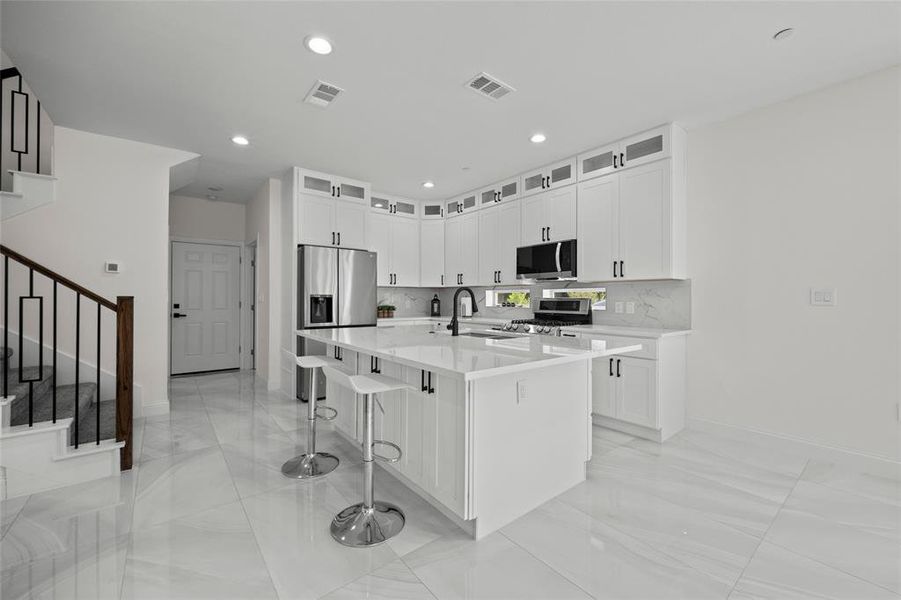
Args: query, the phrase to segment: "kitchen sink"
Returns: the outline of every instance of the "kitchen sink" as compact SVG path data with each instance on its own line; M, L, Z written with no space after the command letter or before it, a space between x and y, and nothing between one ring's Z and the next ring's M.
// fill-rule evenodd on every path
M499 334L488 332L469 332L458 334L461 336L465 336L481 338L490 339L507 339L515 337L515 336L503 334Z

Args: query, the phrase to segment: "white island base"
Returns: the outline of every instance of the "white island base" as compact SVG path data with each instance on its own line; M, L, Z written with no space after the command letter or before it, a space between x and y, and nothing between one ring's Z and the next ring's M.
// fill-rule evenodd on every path
M329 345L329 356L339 355L349 370L364 374L376 369L383 374L407 381L413 389L378 396L385 413L375 410L375 438L399 444L404 454L398 463L378 463L477 539L484 537L584 480L591 453L591 358L641 349L637 347L603 348L603 343L587 344L583 341L517 338L500 346L483 339L441 336L404 328L404 334L366 329L298 331ZM326 402L339 412L334 424L338 433L359 443L362 436L362 397L329 382L326 387ZM378 498L378 477L374 494Z

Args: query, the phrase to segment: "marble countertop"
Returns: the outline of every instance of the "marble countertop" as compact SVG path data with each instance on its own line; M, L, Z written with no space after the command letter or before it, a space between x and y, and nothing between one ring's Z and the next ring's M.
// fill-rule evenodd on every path
M563 328L564 331L571 332L642 338L658 338L691 334L691 330L652 328L645 328L596 324L578 325ZM383 319L378 319L378 326L383 327L390 326L394 322L401 326L410 321L423 321L446 322L450 320L449 316L436 317L422 316L420 317L402 317ZM466 323L491 325L508 323L508 319L485 318L479 317L458 318L461 325Z
M455 337L442 329L435 333L430 325L409 325L401 327L364 327L298 330L297 335L413 367L469 380L522 371L558 364L638 351L642 348L641 344L622 344L599 340L542 336L514 336L497 339L480 338L462 335ZM461 334L485 328L470 328L463 324L460 329Z

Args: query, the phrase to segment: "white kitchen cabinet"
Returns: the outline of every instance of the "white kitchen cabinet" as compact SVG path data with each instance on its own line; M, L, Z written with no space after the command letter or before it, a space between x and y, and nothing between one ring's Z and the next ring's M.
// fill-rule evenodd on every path
M665 125L600 147L578 155L578 180L582 181L616 172L672 156L672 140L674 136L678 138L682 131L673 125Z
M371 249L377 253L377 283L381 286L401 286L410 287L419 285L420 256L419 247L419 221L409 219L399 218L392 214L373 214L371 218Z
M335 409L337 413L333 422L334 426L349 437L356 439L358 435L357 426L358 419L357 414L357 398L353 391L346 387L332 384L326 380L326 398L325 405ZM358 353L341 348L337 356L336 355L334 346L327 346L326 355L332 357L339 357L344 363L346 368L352 372L357 374L358 360ZM324 376L320 370L318 377Z
M685 246L683 173L676 173L674 159L665 159L580 183L578 195L578 273L580 281L600 281L614 279L651 279L684 277Z
M504 203L481 210L478 214L479 285L491 286L491 285L515 283L516 277L515 270L516 250L519 245L520 223L520 203Z
M477 213L472 213L449 219L445 223L445 262L446 266L445 279L446 285L454 286L463 285L476 285L478 281L479 260L478 237L479 224Z
M368 183L333 175L298 168L298 193L326 197L338 198L369 205L370 187Z
M423 202L420 206L420 218L424 220L439 220L444 218L445 214L445 207L444 202Z
M368 248L368 212L364 204L311 194L302 193L298 195L297 226L299 243L362 249Z
M516 200L519 196L520 178L514 178L483 189L478 193L477 198L480 207L485 208L502 202Z
M446 204L446 215L448 218L452 218L458 215L461 215L466 212L470 212L478 208L477 192L472 192L449 201Z
M373 193L371 197L370 204L371 211L377 214L391 214L403 218L415 219L419 217L419 206L416 201L378 193Z
M656 441L663 441L684 428L686 383L686 335L674 335L657 338L634 338L582 332L581 337L592 339L603 339L618 345L642 344L642 350L620 356L594 359L592 371L592 411L597 424Z
M575 183L577 179L576 162L576 156L565 160L528 172L521 177L520 196L524 197L544 192L544 191Z
M424 287L439 287L445 285L445 222L441 220L423 220L419 223L420 231L420 285Z
M521 202L521 240L519 245L528 246L553 241L567 240L576 238L577 232L577 186L571 185L561 188L547 191L541 194L524 198Z

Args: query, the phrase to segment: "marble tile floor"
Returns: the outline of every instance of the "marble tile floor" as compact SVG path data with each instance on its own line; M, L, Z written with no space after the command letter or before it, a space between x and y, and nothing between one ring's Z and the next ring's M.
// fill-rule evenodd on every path
M266 390L249 372L174 379L170 382L171 414L136 422L136 468L120 476L0 502L0 598L191 599L197 598L408 599L719 598L737 600L757 598L901 598L901 470L894 464L861 460L842 464L774 447L767 438L726 430L688 429L662 446L596 427L588 480L477 543L384 471L378 471L376 495L403 506L409 520L402 534L380 547L364 550L343 548L331 539L327 527L335 512L360 498L360 451L322 425L319 444L342 458L339 469L316 481L287 481L278 470L284 460L304 450L306 406Z

